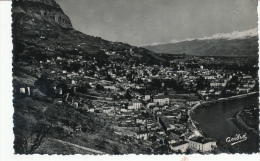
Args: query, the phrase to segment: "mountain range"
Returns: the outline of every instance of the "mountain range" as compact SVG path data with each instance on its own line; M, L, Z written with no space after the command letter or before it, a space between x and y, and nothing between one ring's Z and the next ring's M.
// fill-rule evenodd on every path
M189 55L230 56L256 56L258 52L258 34L257 29L254 29L242 32L237 32L222 34L217 34L210 37L194 39L175 40L165 43L156 43L139 47L132 46L128 44L119 42L113 42L97 37L85 34L74 29L69 17L65 14L59 5L53 0L28 0L26 1L14 1L12 6L13 28L14 58L19 55L24 54L31 54L33 48L34 53L43 53L51 55L58 53L62 53L96 55L103 57L117 58L125 60L130 59L140 59L146 61L150 61L163 60L156 53L186 54ZM106 50L119 52L121 55L113 56L104 54ZM135 56L125 52L131 49L137 54Z
M184 53L188 55L201 55L206 56L204 55L213 56L257 56L258 52L258 32L257 28L241 32L236 31L231 33L217 34L209 37L194 39L187 39L179 41L177 40L173 40L169 42L165 43L153 43L150 45L144 45L143 47L157 53L163 53L180 54Z

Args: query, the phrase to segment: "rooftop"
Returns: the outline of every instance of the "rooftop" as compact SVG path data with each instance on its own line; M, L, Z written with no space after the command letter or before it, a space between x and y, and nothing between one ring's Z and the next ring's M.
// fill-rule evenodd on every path
M216 142L214 140L202 137L194 137L190 139L192 141L203 144L210 142Z
M157 95L159 96L154 96L154 99L160 99L169 98L164 95Z
M170 145L174 147L181 145L186 144L188 144L188 142L186 141L179 141L181 142L177 142Z

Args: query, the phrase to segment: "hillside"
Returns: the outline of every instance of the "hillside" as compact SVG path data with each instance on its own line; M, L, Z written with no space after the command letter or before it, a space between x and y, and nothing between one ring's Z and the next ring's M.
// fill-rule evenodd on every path
M92 54L102 56L99 58L115 57L113 56L107 56L104 51L116 51L118 54L117 58L126 59L138 59L146 61L155 60L157 56L152 52L146 49L133 46L124 43L107 41L99 37L90 36L73 29L73 27L69 18L54 0L28 0L26 1L14 1L12 8L13 16L13 32L14 54L15 57L21 55L32 55L37 58L37 52L46 56L54 56L52 55L63 53L63 54L88 55ZM136 55L132 55L126 52L131 49L134 51ZM33 54L31 49L32 47L34 52Z
M170 42L166 43L158 44L155 43L151 45L143 46L148 49L157 53L165 53L180 54L184 53L188 55L192 55L205 56L205 55L212 56L257 56L258 52L258 34L257 29L252 29L254 30L250 30L242 32L236 32L225 34L217 34L210 37L203 38L197 39L188 39L181 41L174 40Z
M94 154L98 153L117 154L140 153L146 153L145 148L147 145L134 142L128 144L124 141L124 137L119 138L110 127L107 127L113 120L106 115L100 113L100 115L87 112L88 108L93 106L91 100L78 95L74 89L87 93L90 87L88 83L97 83L99 76L94 77L100 71L100 66L107 67L104 63L114 59L134 61L153 62L158 61L159 57L154 53L146 49L135 47L125 43L108 41L101 38L84 34L74 29L69 18L54 0L28 0L24 1L13 1L12 11L13 25L12 32L14 48L13 51L13 72L14 120L14 135L15 133L14 147L15 153L22 154L31 154L35 153L46 154ZM93 91L94 95L99 95L105 97L111 96L106 93ZM104 78L108 76L108 72L100 74ZM76 85L73 83L74 79L80 79ZM79 108L75 108L75 99L79 105ZM67 99L63 96L67 94Z

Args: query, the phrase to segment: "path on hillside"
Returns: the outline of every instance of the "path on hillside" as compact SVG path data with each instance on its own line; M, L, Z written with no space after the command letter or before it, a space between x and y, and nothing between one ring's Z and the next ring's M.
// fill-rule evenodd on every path
M61 140L52 138L50 138L50 140L57 141L61 143L70 145L75 147L81 149L88 151L95 154L106 154L104 152L100 151L90 148L89 148L75 144Z

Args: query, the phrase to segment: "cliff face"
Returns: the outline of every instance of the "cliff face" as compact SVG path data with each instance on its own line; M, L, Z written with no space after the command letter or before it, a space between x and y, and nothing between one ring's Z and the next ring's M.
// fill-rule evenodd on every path
M83 52L84 49L86 52L90 49L94 52L100 52L97 42L97 40L99 44L101 40L100 40L92 36L86 35L78 31L74 30L71 22L69 18L63 11L59 5L53 0L13 0L12 12L13 24L12 32L14 48L14 56L19 55L28 54L37 56L36 52L37 53L46 53L50 53L54 54L60 52L64 53L70 50L74 50L79 44L84 43L85 45L83 49L77 49Z
M14 54L16 54L16 48L22 46L23 49L30 44L42 46L42 47L52 45L56 46L58 42L57 39L64 37L64 30L73 30L71 22L68 16L64 14L63 10L60 7L54 0L15 0L12 4L12 14L13 22L12 27L12 32L14 47Z
M38 22L47 22L55 26L58 26L64 28L72 28L72 25L70 20L68 16L64 14L63 10L60 7L54 0L27 0L25 1L14 1L13 4L13 9L12 7L13 15L14 17L18 17L20 16L22 17L18 19L18 23L16 20L17 25L25 26L28 25L34 25L39 24L37 25L43 25L44 24Z

